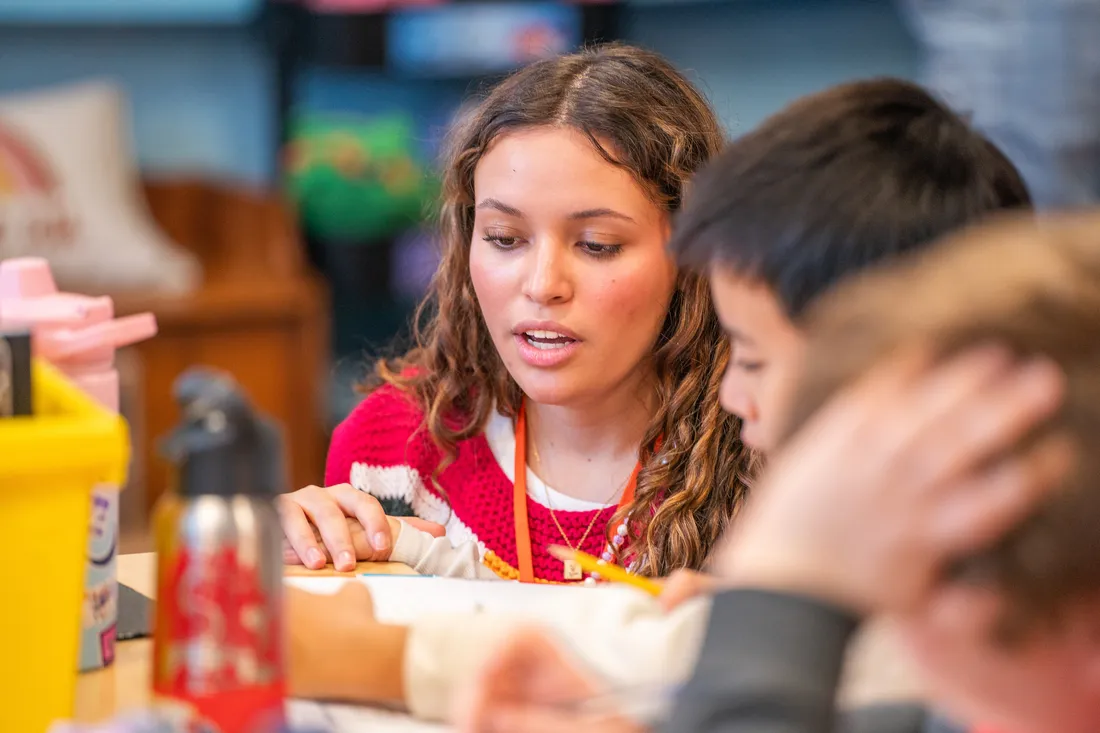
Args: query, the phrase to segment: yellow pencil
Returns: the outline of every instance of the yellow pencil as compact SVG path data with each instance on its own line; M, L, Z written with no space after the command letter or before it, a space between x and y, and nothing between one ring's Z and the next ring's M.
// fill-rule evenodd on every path
M590 573L596 573L602 578L612 582L618 582L633 586L654 596L660 596L662 592L662 586L650 579L630 573L619 566L604 562L589 554L558 545L549 547L550 554L564 562L574 561L581 569Z

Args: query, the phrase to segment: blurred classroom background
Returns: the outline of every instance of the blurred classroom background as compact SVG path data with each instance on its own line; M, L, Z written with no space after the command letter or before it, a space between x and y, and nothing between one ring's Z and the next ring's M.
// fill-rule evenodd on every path
M177 419L169 388L180 371L195 363L231 370L259 405L284 423L293 487L321 482L328 432L356 403L355 383L371 357L400 334L435 265L429 214L437 191L434 162L440 137L469 92L528 59L572 49L588 41L619 39L665 54L705 90L734 137L797 96L849 79L879 75L920 77L919 47L898 3L885 0L632 0L581 3L336 0L0 0L0 178L34 157L62 181L36 188L0 185L0 258L31 250L56 260L66 289L112 294L120 312L155 311L162 333L122 355L123 409L135 432L135 471L123 501L124 552L145 549L147 513L169 480L155 442ZM62 262L81 247L97 249L95 257ZM44 135L37 144L16 133L40 127ZM35 233L30 239L11 236L20 225Z

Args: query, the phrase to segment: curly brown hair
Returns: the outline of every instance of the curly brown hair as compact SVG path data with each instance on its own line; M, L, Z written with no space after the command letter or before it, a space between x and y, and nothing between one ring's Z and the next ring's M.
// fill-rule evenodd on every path
M668 213L678 210L690 175L719 150L725 140L719 121L703 96L660 55L617 43L531 64L492 88L451 130L445 155L441 217L443 254L429 293L413 320L415 347L401 358L379 361L368 389L389 383L409 393L425 408L426 427L445 455L435 475L455 459L457 443L481 433L493 408L514 419L523 397L493 345L474 292L468 263L474 223L474 171L493 140L511 131L540 126L567 126L582 132L604 159L628 172ZM627 560L641 573L661 576L679 568L700 568L745 495L750 454L739 441L739 420L721 410L717 394L730 351L710 303L706 281L692 273L681 273L652 356L659 404L645 432L635 498L609 525L628 520Z

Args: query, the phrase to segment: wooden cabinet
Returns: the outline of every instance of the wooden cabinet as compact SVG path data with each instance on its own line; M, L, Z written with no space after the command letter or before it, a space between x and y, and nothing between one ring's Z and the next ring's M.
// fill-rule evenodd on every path
M208 366L230 372L246 390L258 408L282 423L290 481L294 488L321 482L326 441L325 406L329 368L329 309L326 287L307 265L292 216L279 197L268 192L197 181L147 182L145 190L151 211L163 230L176 242L198 254L204 265L204 285L198 293L179 298L150 295L115 297L119 315L149 310L155 312L160 330L156 337L135 347L124 357L136 364L139 377L136 382L135 449L141 475L136 487L142 496L124 497L124 520L148 513L169 482L169 466L159 455L156 442L177 423L178 413L171 390L175 379L190 366Z

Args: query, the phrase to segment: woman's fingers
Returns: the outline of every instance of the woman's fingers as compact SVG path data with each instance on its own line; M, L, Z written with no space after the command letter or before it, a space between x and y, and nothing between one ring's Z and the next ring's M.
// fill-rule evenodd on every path
M357 560L369 560L374 556L374 551L367 538L366 532L357 519L353 517L345 517ZM303 564L288 541L284 540L284 564ZM314 533L316 543L325 557L325 563L332 561L324 545L324 541L316 527L310 527Z
M324 567L327 561L305 511L295 499L295 494L289 494L278 497L277 505L280 515L285 537L298 560L307 567L315 570Z
M334 500L346 516L355 517L363 528L373 552L370 556L359 559L388 560L392 549L393 539L388 519L380 503L375 497L348 484L342 484L328 488Z
M287 564L301 563L312 569L320 569L331 559L335 568L343 573L353 571L358 561L384 561L389 559L396 537L393 527L398 525L389 518L375 497L348 484L341 484L325 488L312 486L279 497L278 503L285 535L284 560ZM444 526L414 518L406 518L409 525L437 537L446 535Z
M356 563L356 556L350 532L344 511L329 492L320 487L308 487L288 496L298 504L314 527L318 530L337 571L346 572L354 570Z
M303 561L290 543L289 540L284 537L282 550L283 554L283 561L284 565L304 565Z

